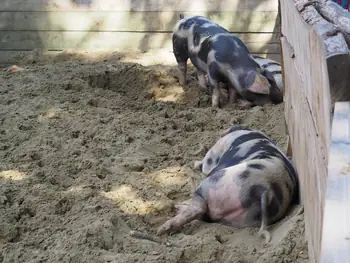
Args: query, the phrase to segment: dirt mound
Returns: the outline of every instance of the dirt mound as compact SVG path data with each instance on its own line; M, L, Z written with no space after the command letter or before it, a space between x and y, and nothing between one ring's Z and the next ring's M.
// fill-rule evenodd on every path
M199 180L189 167L194 160L199 160L218 138L220 131L236 123L261 130L285 147L283 105L258 107L245 111L229 106L217 110L210 108L210 97L196 83L194 70L190 68L188 85L185 89L178 85L175 67L151 66L120 62L117 56L107 56L102 60L90 61L81 57L72 59L67 54L48 60L41 58L39 54L33 52L32 57L21 57L22 71L0 74L0 193L0 262L221 262L307 262L303 215L298 215L295 208L287 218L273 226L273 239L271 245L263 246L256 236L258 229L239 229L196 221L186 225L180 233L153 241L132 237L129 232L133 230L154 235L158 226L174 213L173 204L190 198L192 188Z

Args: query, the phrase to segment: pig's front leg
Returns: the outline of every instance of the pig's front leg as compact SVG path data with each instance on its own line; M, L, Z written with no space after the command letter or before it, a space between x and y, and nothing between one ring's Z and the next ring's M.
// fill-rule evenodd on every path
M217 108L221 107L220 106L220 90L218 86L214 86L213 88L212 99L212 107Z
M228 84L228 91L229 103L232 104L236 102L238 93L237 92L233 85L232 84Z
M179 204L175 205L175 208L177 212L175 213L179 214L184 210L189 209L187 208L191 205L191 201L193 200L189 199L191 200L187 200Z
M157 235L162 235L162 234L176 231L182 227L183 225L201 217L206 213L207 205L205 201L201 198L197 196L191 200L189 204L183 204L177 207L178 211L178 214L174 217L167 221L157 229Z
M178 64L179 72L180 76L179 74L179 79L180 85L184 87L186 85L186 81L187 67L187 62L181 63L183 62L179 63Z
M204 89L207 89L207 85L205 75L206 73L198 69L197 70L197 75L200 87Z

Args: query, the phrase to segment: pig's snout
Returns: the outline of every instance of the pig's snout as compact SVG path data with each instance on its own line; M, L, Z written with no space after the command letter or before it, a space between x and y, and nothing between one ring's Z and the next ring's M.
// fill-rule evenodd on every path
M272 86L270 92L270 98L272 102L277 104L278 103L284 102L283 101L283 93L279 88Z
M266 70L264 70L264 75L268 80L271 85L270 92L270 98L273 103L279 103L283 102L283 93L282 88L278 87L278 86L275 79L273 75L270 71Z

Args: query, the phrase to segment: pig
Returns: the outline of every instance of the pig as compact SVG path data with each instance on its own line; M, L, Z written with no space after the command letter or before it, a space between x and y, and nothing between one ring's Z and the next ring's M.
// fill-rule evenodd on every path
M172 37L173 51L180 73L179 81L182 86L186 85L187 62L188 58L196 68L199 84L203 88L207 88L205 77L207 73L209 86L212 93L212 107L220 107L220 98L219 82L227 83L230 104L237 100L238 95L249 104L254 105L262 105L269 102L280 103L283 101L283 97L275 82L272 74L260 67L258 63L253 58L245 44L238 38L232 35L224 28L204 17L200 16L192 16L185 19L182 13L179 20L174 27Z
M246 227L260 227L258 234L267 243L271 241L271 235L266 227L282 219L291 203L298 203L299 197L299 185L298 174L290 161L278 147L265 135L260 131L242 127L237 125L225 130L224 135L208 152L199 166L202 171L208 175L199 185L194 192L189 202L177 205L177 215L167 221L158 228L157 233L159 235L179 230L184 225L196 219L201 219L208 222L215 222L239 228Z
M260 56L254 55L253 56L253 57L255 60L260 66L262 68L266 71L270 72L272 74L276 84L279 89L283 92L283 86L282 71L282 67L280 63L274 60L268 58L264 58Z

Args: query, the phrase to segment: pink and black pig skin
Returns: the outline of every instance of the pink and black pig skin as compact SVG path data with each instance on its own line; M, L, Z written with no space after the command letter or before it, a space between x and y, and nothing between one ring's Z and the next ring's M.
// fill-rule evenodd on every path
M232 35L224 28L204 17L200 16L193 16L186 18L180 14L180 19L174 27L172 37L173 49L180 73L179 81L182 86L186 85L187 62L189 58L196 69L199 83L202 88L206 88L206 82L205 75L207 74L210 88L212 89L212 107L219 107L220 101L219 81L227 84L230 103L234 103L237 99L239 95L247 105L262 105L266 103L281 103L283 100L283 95L281 91L278 87L273 76L269 71L265 71L253 58L245 44L238 38Z
M210 149L203 160L196 167L209 175L203 180L195 191L190 202L177 205L177 215L160 226L157 233L158 235L179 230L185 224L196 219L220 223L240 228L245 227L260 227L259 237L264 238L266 243L270 242L272 236L267 229L268 225L272 224L283 218L290 204L299 202L299 182L297 173L289 159L283 153L272 140L259 131L237 126L233 126L225 132L223 137Z

